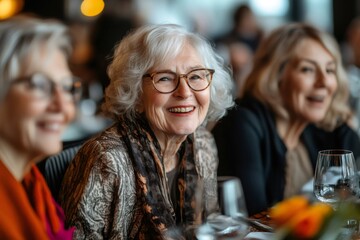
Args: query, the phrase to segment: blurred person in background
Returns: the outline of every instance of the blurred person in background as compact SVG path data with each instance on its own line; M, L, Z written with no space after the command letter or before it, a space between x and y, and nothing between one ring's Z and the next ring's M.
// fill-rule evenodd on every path
M44 179L35 164L46 157L60 151L62 147L61 136L63 131L75 116L75 106L74 101L79 93L80 83L71 73L67 61L71 52L71 46L67 27L61 23L49 20L41 20L33 17L23 16L19 16L0 22L0 149L0 199L2 211L0 218L0 239L72 239L73 228L66 230L64 226L64 215L62 209L54 201Z
M300 194L304 185L312 179L319 150L339 148L351 150L357 159L360 155L360 144L359 137L347 124L352 115L348 104L348 89L345 71L343 67L338 45L332 36L309 25L298 23L285 25L275 30L263 41L254 57L253 68L244 84L240 98L236 100L236 107L231 109L225 117L219 120L213 131L219 154L219 166L218 175L231 175L239 177L242 183L248 211L250 215L263 211L280 201L293 195Z
M222 44L226 45L230 44L234 42L239 42L244 44L250 48L252 52L255 52L262 38L263 32L257 21L256 17L252 10L249 6L245 4L240 4L235 10L233 14L233 26L231 30L227 33L218 37L214 41L217 46Z
M229 69L225 68L222 59L216 54L207 40L197 33L192 33L177 25L147 25L139 28L127 35L115 49L113 60L109 67L108 72L111 81L105 93L104 112L114 120L114 124L99 135L86 142L79 151L66 172L60 196L67 218L67 225L76 226L75 239L162 239L168 234L168 230L177 226L186 227L201 223L204 217L218 210L217 197L217 172L218 160L215 142L211 134L204 127L207 121L216 120L224 115L227 108L233 105L232 94L233 85ZM195 191L199 180L204 184L204 209L195 212Z
M234 10L233 17L233 28L228 32L215 38L214 41L218 53L225 59L226 63L232 68L234 81L235 85L234 90L234 96L238 97L245 80L252 67L253 56L262 38L263 33L251 8L245 4L241 4Z
M239 42L235 42L230 44L229 45L229 53L230 65L232 69L233 74L234 86L235 84L234 91L234 97L238 97L244 84L245 80L247 76L251 70L252 69L253 53L245 44Z

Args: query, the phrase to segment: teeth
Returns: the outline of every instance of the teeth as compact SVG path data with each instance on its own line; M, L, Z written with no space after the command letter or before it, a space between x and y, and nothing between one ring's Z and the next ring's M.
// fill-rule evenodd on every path
M170 112L179 113L184 113L192 111L194 108L195 107L179 107L177 108L170 108L169 110Z
M59 131L61 127L60 124L56 123L47 123L49 124L45 124L44 127L47 129L55 131Z

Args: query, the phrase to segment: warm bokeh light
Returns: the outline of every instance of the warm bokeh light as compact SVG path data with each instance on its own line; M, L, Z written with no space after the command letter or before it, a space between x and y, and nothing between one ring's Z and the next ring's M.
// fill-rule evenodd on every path
M14 15L18 12L20 11L23 6L23 0L0 0L0 20L8 18Z
M83 15L91 17L100 14L103 10L105 5L103 0L84 0L81 5L81 11Z

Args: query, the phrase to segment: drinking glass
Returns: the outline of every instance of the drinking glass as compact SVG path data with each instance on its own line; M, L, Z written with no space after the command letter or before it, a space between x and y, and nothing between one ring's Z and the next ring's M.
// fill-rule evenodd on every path
M338 149L332 150L324 150L319 152L318 155L315 171L314 182L314 194L319 201L330 204L335 210L342 202L351 201L356 201L359 193L359 182L357 173L357 169L354 157L352 152L348 150Z
M239 216L248 217L248 215L245 202L245 198L243 192L241 183L239 179L235 177L229 176L218 176L218 200L220 209L222 214L228 216L235 218Z
M197 233L196 235L198 239L206 239L239 240L244 238L248 234L249 230L248 224L243 219L248 217L244 196L240 180L238 178L230 176L218 176L218 199L220 211L207 217L206 223L197 229Z

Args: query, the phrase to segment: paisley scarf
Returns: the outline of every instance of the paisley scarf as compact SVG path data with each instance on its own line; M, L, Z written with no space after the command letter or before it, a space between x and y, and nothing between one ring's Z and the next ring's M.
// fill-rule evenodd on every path
M167 182L165 169L159 143L144 116L138 115L136 121L131 121L124 116L120 121L119 129L129 152L135 172L138 198L142 205L142 213L134 216L129 237L131 239L148 239L150 235L152 239L163 239L164 232L169 228L179 224L188 226L193 224L196 218L195 213L195 188L198 181L198 174L196 170L194 159L193 140L192 134L185 139L181 148L184 148L184 153L182 158L178 167L177 192L178 200L177 198L178 214L175 214L174 208L170 199L170 191Z

